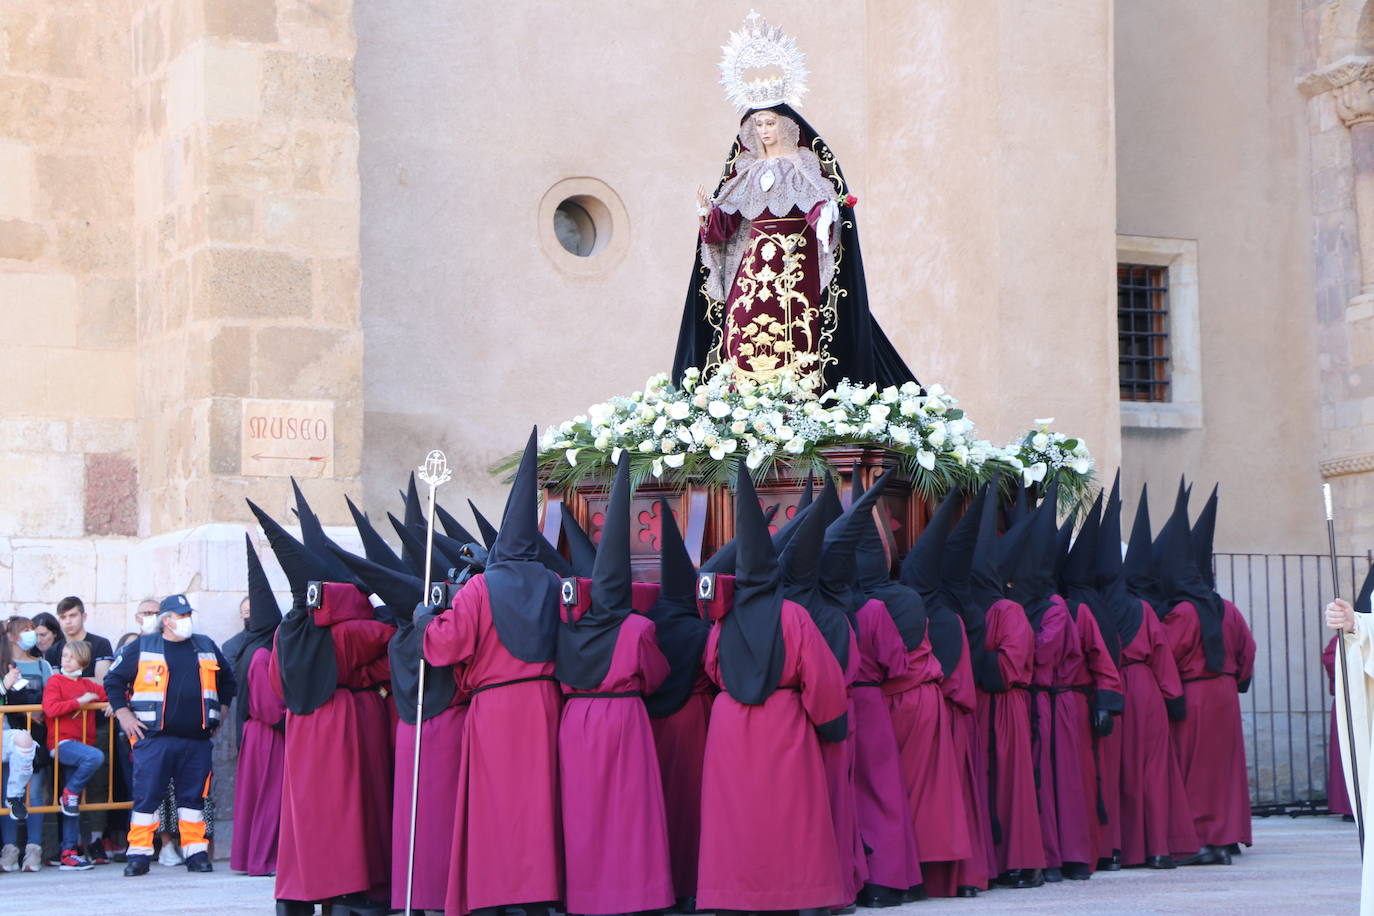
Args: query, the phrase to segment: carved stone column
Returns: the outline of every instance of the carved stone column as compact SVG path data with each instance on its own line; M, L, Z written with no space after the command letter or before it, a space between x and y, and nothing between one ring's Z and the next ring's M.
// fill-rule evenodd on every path
M1336 110L1342 122L1350 131L1355 203L1358 225L1358 245L1360 268L1360 293L1350 305L1374 303L1374 80L1361 78L1340 86L1335 95Z

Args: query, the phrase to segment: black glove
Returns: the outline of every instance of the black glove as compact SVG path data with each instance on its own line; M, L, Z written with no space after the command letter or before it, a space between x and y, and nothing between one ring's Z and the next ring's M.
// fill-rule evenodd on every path
M847 712L832 721L815 726L821 740L833 743L837 743L846 740L848 732Z
M1092 714L1092 728L1094 734L1100 737L1104 737L1108 736L1112 733L1114 726L1113 717L1110 712L1103 710L1095 710Z
M1186 717L1186 699L1183 695L1172 699L1165 699L1165 703L1168 716L1171 721L1183 721Z

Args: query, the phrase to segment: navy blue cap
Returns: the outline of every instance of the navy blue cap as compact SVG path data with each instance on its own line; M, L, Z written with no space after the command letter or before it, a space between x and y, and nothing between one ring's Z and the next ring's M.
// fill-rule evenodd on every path
M170 614L182 615L192 613L193 609L184 594L176 594L165 597L160 603L158 611L159 615Z

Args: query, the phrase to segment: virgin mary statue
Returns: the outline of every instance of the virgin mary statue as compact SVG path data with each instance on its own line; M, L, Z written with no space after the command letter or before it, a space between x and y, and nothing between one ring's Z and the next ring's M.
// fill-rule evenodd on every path
M795 41L751 12L741 31L733 32L721 64L723 86L744 116L713 195L698 188L698 246L675 355L673 378L679 381L688 367L697 367L709 376L726 360L734 363L737 376L764 382L787 372L798 383L819 392L845 378L855 382L894 385L916 380L869 312L854 206L839 164L826 143L794 109L805 89L805 70ZM781 70L781 76L744 80L745 71L765 67Z

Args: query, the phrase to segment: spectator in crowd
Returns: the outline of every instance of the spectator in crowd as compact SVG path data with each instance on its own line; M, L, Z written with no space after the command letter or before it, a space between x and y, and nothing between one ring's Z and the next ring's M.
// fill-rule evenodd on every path
M46 734L41 713L34 714L32 720L26 712L6 714L3 745L5 804L11 811L0 823L0 871L11 872L20 870L20 824L26 833L22 867L26 871L38 871L42 864L41 845L43 814L27 811L27 804L38 806L46 803L43 774L48 760L46 749L41 746ZM43 683L51 674L51 668L37 651L36 638L31 620L14 615L4 622L4 639L0 639L0 672L5 672L0 687L0 706L35 705L41 703Z
M243 648L248 635L249 611L249 600L246 595L240 603L239 614L242 628L227 640L222 647L223 654L233 670L237 672L243 668L240 664ZM241 746L243 738L243 731L247 716L247 704L245 696L241 693L227 720L234 722L235 748Z
M53 614L46 612L42 612L31 618L31 622L37 636L37 650L46 658L46 653L61 636L61 630L59 622Z
M87 642L91 649L91 658L82 672L82 676L100 684L112 661L113 651L109 639L86 631L87 613L80 597L69 596L59 601L56 610L62 636L44 653L47 660L55 669L60 668L61 650L66 641L81 640ZM92 810L83 814L81 819L89 841L86 851L94 865L108 864L113 853L113 844L104 837L109 813L104 810ZM87 789L92 800L106 801L109 796L108 769L100 766ZM98 748L108 747L108 724L104 716L97 720L93 740L87 742Z
M106 699L104 687L82 674L92 663L92 650L85 640L69 639L63 647L60 660L61 670L45 686L43 707L49 723L48 747L56 752L58 764L68 768L68 776L58 801L63 815L60 869L65 870L85 870L92 867L92 860L80 853L80 795L104 762L104 753L94 746L97 718L94 712L80 708Z
M211 872L203 809L211 776L212 754L211 740L222 719L222 707L232 701L236 689L233 674L218 647L207 637L194 632L193 609L183 594L166 597L159 606L162 631L144 635L123 648L106 678L106 687L114 713L132 743L134 789L125 876L141 876L149 871L159 801L169 780L175 781L178 826L189 872Z
M127 737L117 722L112 725L114 732L112 745L113 763L114 797L118 802L131 799L132 776L131 748ZM127 832L129 824L129 813L124 808L108 811L106 838L112 847L111 860L119 862L126 860L123 850L127 843ZM120 649L140 636L138 632L129 632L122 635L115 644L116 658ZM155 620L156 602L153 615Z

